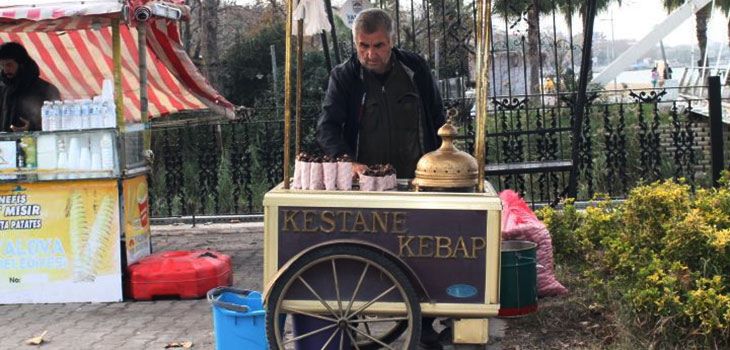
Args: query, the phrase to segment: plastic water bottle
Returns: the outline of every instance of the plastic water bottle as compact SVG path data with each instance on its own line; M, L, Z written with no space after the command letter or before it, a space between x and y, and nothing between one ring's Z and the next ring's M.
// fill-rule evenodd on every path
M107 118L108 101L101 99L99 101L99 116L98 114L100 127L105 128L107 127L107 123L108 117Z
M76 130L81 128L81 116L82 100L74 100L72 106L72 129Z
M62 124L62 130L73 130L75 122L74 109L74 101L69 100L67 101L63 101Z
M55 101L45 101L44 104L46 116L42 123L42 131L55 131L54 127L56 123L57 118L56 117L56 108ZM42 119L43 119L43 110L42 112Z
M91 101L88 99L84 99L80 101L80 112L79 117L80 125L79 125L81 129L89 129L90 127L91 104Z
M42 131L49 131L50 125L49 116L52 111L51 112L52 105L50 101L44 101L42 106L41 109L41 127Z
M62 120L63 106L62 102L57 100L53 102L52 109L52 116L51 120L50 131L62 130Z
M102 103L103 119L102 117L103 123L103 127L107 128L116 127L116 110L114 102L110 100L103 100Z
M79 129L84 130L84 129L88 129L89 127L87 123L88 121L87 117L89 116L89 107L86 103L86 100L81 99L83 100L79 100L79 120L78 118Z
M96 96L91 100L90 115L90 128L95 129L93 128L98 128L102 127L101 118L101 102L100 97Z

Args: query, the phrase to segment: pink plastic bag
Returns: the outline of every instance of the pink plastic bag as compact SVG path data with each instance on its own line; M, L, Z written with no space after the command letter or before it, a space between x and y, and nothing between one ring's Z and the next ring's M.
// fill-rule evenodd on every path
M503 205L502 218L502 230L501 234L503 240L523 240L533 242L537 244L537 273L538 295L542 297L549 296L555 296L567 293L568 291L561 283L557 281L554 275L553 258L551 238L547 228L536 216L526 203L518 194L511 190L506 190L500 193L500 197Z

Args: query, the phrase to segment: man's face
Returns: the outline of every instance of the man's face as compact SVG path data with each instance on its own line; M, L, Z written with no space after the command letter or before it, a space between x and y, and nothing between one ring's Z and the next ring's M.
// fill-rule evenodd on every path
M11 59L0 59L0 70L2 70L2 74L7 78L10 79L14 78L17 73L19 64L15 60Z
M359 62L367 69L376 73L381 74L385 73L389 67L392 45L389 35L382 29L372 33L364 33L358 32L356 35L357 54Z

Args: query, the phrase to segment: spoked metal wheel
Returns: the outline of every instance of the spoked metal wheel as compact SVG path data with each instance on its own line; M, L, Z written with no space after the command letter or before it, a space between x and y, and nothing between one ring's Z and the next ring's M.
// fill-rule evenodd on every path
M270 347L278 349L294 349L296 343L299 349L416 349L420 335L421 315L418 297L408 278L398 266L382 254L365 248L351 245L336 245L319 248L302 256L277 278L268 296L266 305L267 313L267 335Z

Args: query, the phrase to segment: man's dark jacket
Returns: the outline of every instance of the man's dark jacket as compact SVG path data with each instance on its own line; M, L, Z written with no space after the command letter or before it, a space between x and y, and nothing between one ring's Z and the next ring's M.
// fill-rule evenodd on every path
M60 99L60 93L56 87L40 78L39 67L29 56L26 60L21 58L19 62L19 67L18 71L13 79L9 80L3 77L0 86L0 119L2 131L11 131L10 125L21 126L20 118L27 120L29 124L29 131L36 131L41 130L41 108L44 101L56 100Z
M350 59L334 68L331 72L327 92L322 107L322 113L317 125L317 138L318 142L326 154L333 156L347 154L356 158L359 119L366 89L361 76L361 64L354 54ZM427 63L423 58L416 54L394 48L390 59L396 59L413 72L413 79L423 105L423 140L424 152L431 152L440 146L441 141L437 134L437 130L443 125L445 121L442 101L436 85Z

